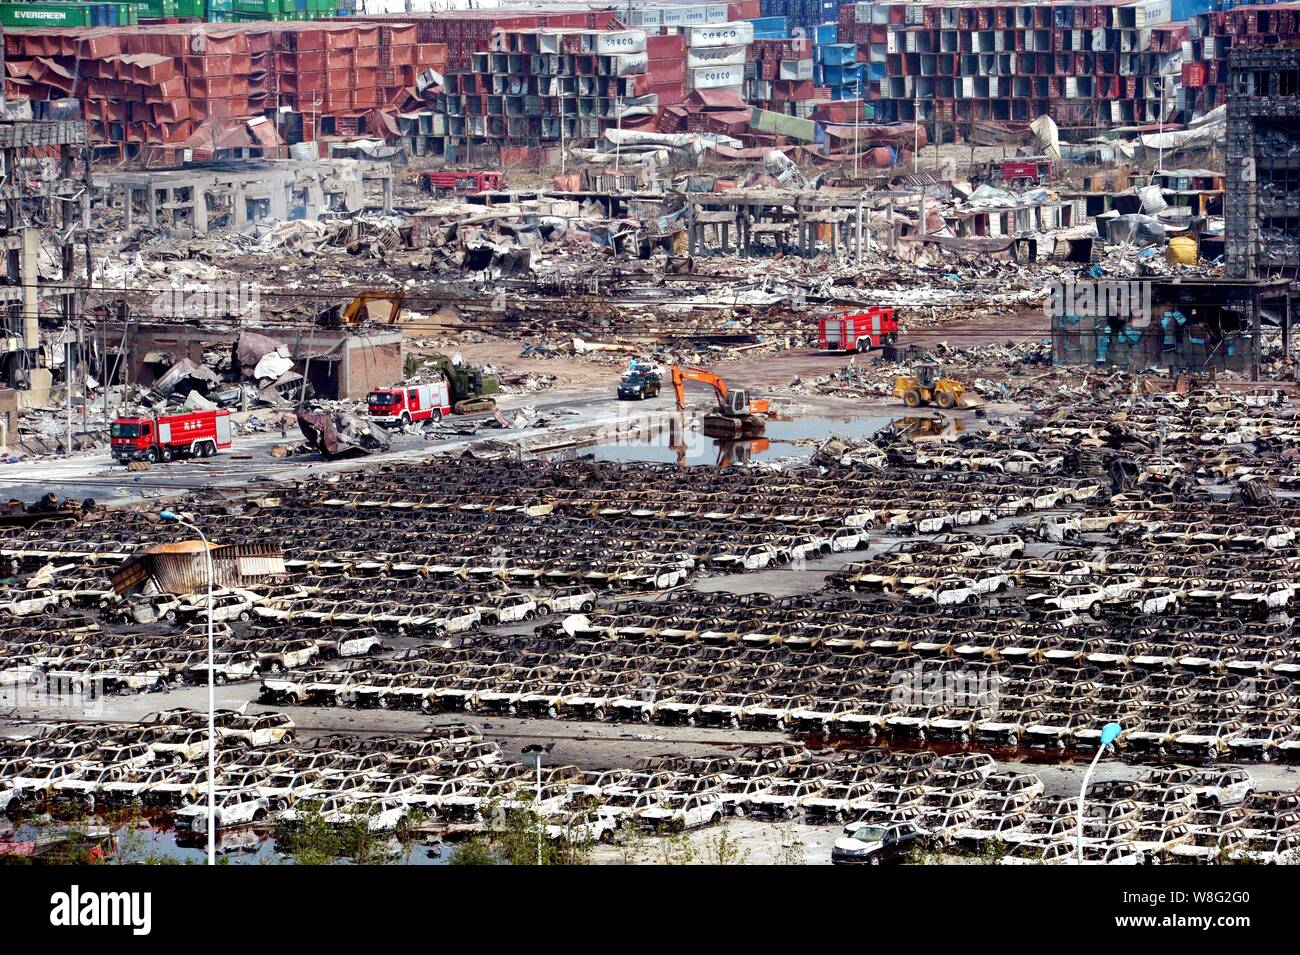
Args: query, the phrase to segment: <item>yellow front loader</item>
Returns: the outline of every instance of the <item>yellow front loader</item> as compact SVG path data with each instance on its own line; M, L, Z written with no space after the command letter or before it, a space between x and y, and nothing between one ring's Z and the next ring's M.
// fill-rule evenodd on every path
M932 364L917 365L917 374L897 376L894 383L893 392L894 397L900 398L907 407L916 408L933 404L945 410L960 406L965 395L965 386L956 379L939 377L939 368Z

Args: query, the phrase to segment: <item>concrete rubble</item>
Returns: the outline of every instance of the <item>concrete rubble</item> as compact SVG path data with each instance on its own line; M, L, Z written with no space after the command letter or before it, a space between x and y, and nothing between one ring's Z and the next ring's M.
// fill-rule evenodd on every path
M222 853L285 862L307 821L338 832L353 824L431 853L502 849L502 829L529 819L529 847L568 861L620 861L646 838L663 854L693 840L796 839L801 861L1145 864L1300 863L1300 641L1300 361L1291 341L1296 299L1294 118L1300 66L1285 41L1262 50L1243 38L1300 36L1294 5L1174 15L1156 3L1013 7L841 3L835 25L784 0L740 2L723 23L671 26L664 4L594 10L357 11L316 24L158 24L151 44L113 29L9 31L0 147L16 198L0 214L8 321L0 378L0 854L26 854L16 834L84 809L98 853L122 856L110 822L138 803L184 858L205 848L209 781ZM215 779L209 779L203 687L220 686Z

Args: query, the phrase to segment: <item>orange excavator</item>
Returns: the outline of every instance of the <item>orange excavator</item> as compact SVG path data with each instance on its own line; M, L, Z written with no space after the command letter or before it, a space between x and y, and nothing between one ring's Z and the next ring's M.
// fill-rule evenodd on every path
M704 416L702 428L704 434L712 437L735 438L763 435L765 428L764 416L770 412L769 400L752 397L745 388L729 388L723 378L704 369L689 367L672 366L670 370L678 411L685 410L684 381L691 380L705 383L713 388L717 402L717 412Z

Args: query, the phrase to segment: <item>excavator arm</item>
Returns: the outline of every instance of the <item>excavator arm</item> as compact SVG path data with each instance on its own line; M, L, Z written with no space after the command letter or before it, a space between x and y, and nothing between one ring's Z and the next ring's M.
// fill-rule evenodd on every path
M685 410L684 380L698 381L710 385L714 390L719 409L725 407L725 401L728 389L724 380L717 375L702 369L687 367L671 366L671 376L678 410Z
M342 312L342 322L347 325L357 325L369 318L369 305L373 302L388 302L391 311L385 321L390 324L397 324L404 309L405 290L399 289L395 291L370 290L360 293Z

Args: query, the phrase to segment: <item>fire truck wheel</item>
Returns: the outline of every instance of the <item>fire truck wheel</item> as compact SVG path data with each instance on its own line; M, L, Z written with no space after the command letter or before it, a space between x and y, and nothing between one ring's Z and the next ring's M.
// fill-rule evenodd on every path
M146 456L150 463L157 463L159 459L158 449L155 447L150 447L147 452Z
M438 423L442 420L443 414L441 408L435 408L432 413L431 419L434 423Z
M863 338L857 344L857 348L858 352L870 352L872 348L872 341L868 338Z
M163 462L171 462L173 455L171 448L164 448L161 453L161 458Z
M400 426L405 427L410 426L411 420L409 413L404 411L401 416L400 421Z

